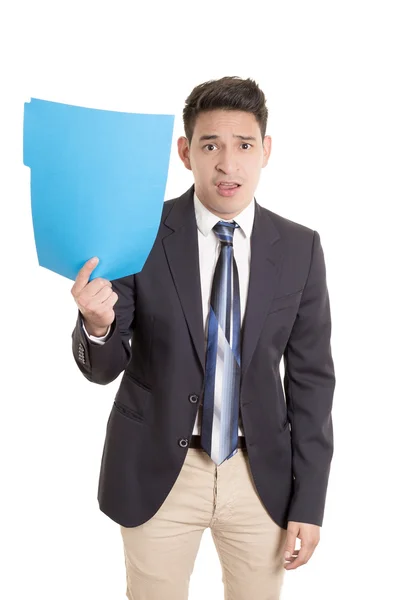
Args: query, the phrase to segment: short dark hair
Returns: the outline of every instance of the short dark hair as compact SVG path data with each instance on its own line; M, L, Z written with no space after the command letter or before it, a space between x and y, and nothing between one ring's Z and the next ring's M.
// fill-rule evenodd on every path
M199 113L218 109L227 110L238 110L253 113L260 127L261 135L263 141L265 134L267 125L268 111L264 94L255 81L249 78L245 79L235 76L227 76L216 80L212 80L202 83L195 87L187 98L183 112L183 118L185 134L190 144L192 139L196 120Z

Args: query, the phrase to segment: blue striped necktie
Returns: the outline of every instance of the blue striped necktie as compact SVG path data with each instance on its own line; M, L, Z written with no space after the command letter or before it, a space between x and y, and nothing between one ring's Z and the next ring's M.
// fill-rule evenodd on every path
M206 364L201 437L201 445L217 466L226 459L230 458L237 452L238 436L240 369L240 301L238 272L233 253L233 236L235 228L240 227L234 222L219 221L213 228L222 245L215 270L211 291L206 358Z

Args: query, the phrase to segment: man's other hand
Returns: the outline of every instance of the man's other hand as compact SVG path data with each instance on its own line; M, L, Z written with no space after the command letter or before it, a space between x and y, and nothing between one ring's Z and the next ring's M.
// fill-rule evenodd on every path
M285 562L284 567L287 570L291 570L307 563L311 557L320 540L320 527L316 525L312 524L289 521L287 529L287 535L284 553L284 558ZM300 538L301 544L300 549L295 550L296 538Z

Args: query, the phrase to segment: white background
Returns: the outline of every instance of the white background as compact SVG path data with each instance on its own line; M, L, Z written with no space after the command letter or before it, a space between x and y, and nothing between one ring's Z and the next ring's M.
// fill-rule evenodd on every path
M31 598L46 600L124 600L125 572L119 527L97 509L97 481L107 418L121 378L104 387L87 382L72 359L71 336L77 312L70 290L72 282L38 266L30 212L30 170L22 165L23 104L32 97L103 109L176 114L176 119L166 198L178 196L192 184L192 174L184 168L176 152L176 138L183 133L181 116L185 98L197 83L226 75L252 76L266 93L270 116L267 131L272 137L272 154L255 196L264 207L319 231L325 255L332 316L332 346L337 378L334 406L335 448L320 544L308 565L286 574L283 599L325 600L398 597L397 549L399 536L398 363L398 226L395 217L399 201L399 157L398 26L394 2L315 1L289 2L181 2L163 3L48 1L4 3L0 16L1 106L0 115L1 333L0 528L1 560L0 597L9 600ZM220 566L209 530L204 533L190 587L190 600L223 598Z

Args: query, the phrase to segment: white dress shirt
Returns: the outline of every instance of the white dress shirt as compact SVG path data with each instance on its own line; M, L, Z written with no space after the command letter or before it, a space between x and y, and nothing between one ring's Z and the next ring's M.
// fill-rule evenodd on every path
M205 347L206 349L208 320L212 282L216 264L220 250L220 241L212 229L221 219L209 211L200 201L194 192L194 206L198 232L199 264L203 314L203 321L205 336ZM254 219L255 204L253 200L234 220L240 226L235 231L233 239L234 254L238 270L240 293L240 301L241 323L245 312L247 299L250 267L251 249L250 242ZM86 335L95 343L104 344L109 333L110 327L104 336L100 337L89 335L83 325ZM200 405L192 433L200 436L201 412ZM238 431L239 435L244 435L241 424L240 418Z

